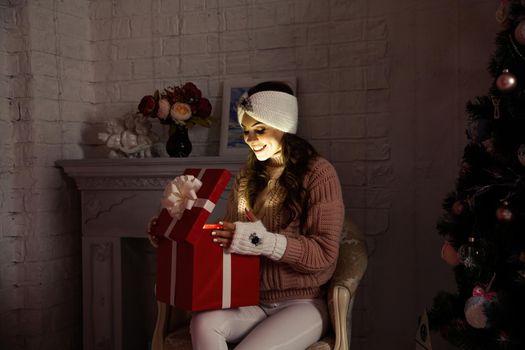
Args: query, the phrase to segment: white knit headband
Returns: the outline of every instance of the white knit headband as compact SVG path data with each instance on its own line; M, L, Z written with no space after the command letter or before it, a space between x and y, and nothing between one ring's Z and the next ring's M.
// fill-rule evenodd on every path
M297 130L298 118L298 107L296 97L287 93L276 91L260 91L249 96L245 92L241 97L237 105L237 112L239 124L241 124L241 119L244 113L249 115L256 120L260 122L268 125L287 133L295 134Z

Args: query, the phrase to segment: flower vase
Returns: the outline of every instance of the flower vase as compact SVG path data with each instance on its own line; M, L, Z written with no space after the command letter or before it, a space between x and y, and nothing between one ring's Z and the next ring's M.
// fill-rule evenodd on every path
M188 135L188 129L186 125L175 124L170 126L169 135L166 145L166 150L170 157L188 157L192 149L192 145Z

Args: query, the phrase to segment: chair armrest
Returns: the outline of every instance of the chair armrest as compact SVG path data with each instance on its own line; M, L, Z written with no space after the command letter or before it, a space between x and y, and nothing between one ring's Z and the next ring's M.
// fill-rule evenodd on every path
M340 285L345 286L350 292L352 297L366 271L368 263L368 252L366 242L364 236L358 228L351 221L346 221L343 231L342 240L340 244L338 260L331 282L331 286Z

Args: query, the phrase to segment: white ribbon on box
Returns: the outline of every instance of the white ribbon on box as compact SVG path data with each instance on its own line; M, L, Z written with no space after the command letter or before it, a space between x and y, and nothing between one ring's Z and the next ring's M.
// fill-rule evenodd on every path
M197 178L192 175L182 175L177 177L166 186L161 203L162 207L166 209L173 219L163 235L169 239L169 235L177 222L182 216L185 210L190 210L194 207L200 207L211 213L215 207L215 203L205 198L198 198L196 192L203 186L201 180L205 170L202 168ZM223 252L222 308L229 308L231 305L231 255L224 250ZM171 277L170 300L174 301L176 270L176 252L177 244L173 240L172 249L172 264Z
M182 216L185 209L190 210L196 204L197 198L196 192L202 187L202 183L200 179L196 178L192 175L181 175L172 180L165 188L161 202L162 207L166 209L172 217L178 221ZM202 207L202 200L200 203Z

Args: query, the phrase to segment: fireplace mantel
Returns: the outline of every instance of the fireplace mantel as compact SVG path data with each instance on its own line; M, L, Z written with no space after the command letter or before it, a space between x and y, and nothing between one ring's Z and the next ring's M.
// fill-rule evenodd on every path
M146 228L149 220L159 212L161 193L168 182L187 168L225 168L235 174L244 163L245 159L237 157L190 157L184 158L112 159L97 159L63 160L57 161L57 165L74 180L81 193L81 208L83 295L83 349L120 350L128 346L122 336L127 332L123 329L122 280L122 241L128 238L146 238ZM219 218L222 214L227 194L227 190L222 196L210 218L214 220Z
M79 190L113 190L117 188L124 189L162 189L168 181L178 174L182 173L187 168L224 168L236 173L246 159L238 157L188 157L186 158L155 158L133 159L93 159L63 160L57 161L57 165L64 169L65 173L74 179Z

